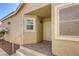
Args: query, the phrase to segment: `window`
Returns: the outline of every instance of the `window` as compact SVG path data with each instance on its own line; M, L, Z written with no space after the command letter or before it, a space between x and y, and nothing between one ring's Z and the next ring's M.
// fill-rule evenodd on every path
M27 20L27 21L26 25L27 23L26 28L28 30L33 30L34 27L32 26L34 26L33 21L34 20Z
M60 6L57 6L55 9L55 31L56 35L55 33L55 38L58 39L70 40L79 41L79 4L64 4Z
M31 31L29 32L34 31L35 31L35 19L34 18L26 17L25 18L25 31Z

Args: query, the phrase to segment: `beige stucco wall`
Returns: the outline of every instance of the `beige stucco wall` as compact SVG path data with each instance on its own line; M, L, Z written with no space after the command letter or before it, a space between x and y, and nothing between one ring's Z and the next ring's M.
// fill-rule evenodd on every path
M21 9L23 10L19 9L21 10L17 15L10 18L7 19L9 20L4 21L4 23L7 27L7 22L10 21L11 22L10 29L10 33L8 34L9 36L4 40L8 40L7 41L19 44L21 44L21 42L23 42L25 45L26 41L28 42L31 41L30 43L33 42L37 42L36 39L35 35L36 37L36 33L35 32L29 33L28 32L26 33L24 32L23 34L23 16L24 14L34 10L42 7L48 4L26 4L28 5L23 5L25 6ZM54 31L55 30L54 27L54 19L55 21L54 16L54 11L53 7L54 7L56 6L52 4L52 53L56 55L79 55L79 50L78 52L79 46L79 42L77 41L72 41L64 40L60 40L53 38L55 37L54 34L55 34ZM23 38L23 35L27 36L28 34L28 37L25 37ZM25 40L28 39L29 41ZM23 39L24 41L21 40ZM31 40L32 39L34 40Z
M71 41L63 40L54 40L53 43L53 50L52 48L53 52L54 55L65 56L73 56L71 55L75 56L79 56L79 50L78 52L79 48L79 42L75 41Z
M24 24L25 26L24 26L23 39L23 43L26 44L36 43L37 42L36 33L36 25L35 26L35 30L33 31L27 31L26 29L26 23L25 25L26 18L24 18ZM23 16L26 17L33 18L34 22L36 23L36 19L37 21L36 16L28 15Z
M4 21L3 20L3 25L4 23L7 28L8 26L9 31L9 33L4 36L7 38L4 39L10 42L16 43L17 44L21 44L22 35L23 31L23 25L22 24L23 20L22 22L22 17L21 13L20 13L16 15L11 17ZM9 26L8 23L8 22L12 22L11 23ZM6 36L7 36L8 37L6 37Z
M33 31L28 31L26 30L26 26L24 27L23 38L23 43L26 44L30 44L39 42L43 40L43 36L42 38L43 34L42 30L43 32L42 28L42 24L40 22L41 18L35 15L28 15L24 17L26 17L33 18L35 22L35 30ZM23 20L26 21L26 19Z
M7 27L7 22L10 21L11 21L10 29L10 33L7 35L10 35L6 38L4 39L6 40L10 42L11 42L15 43L20 44L24 43L25 45L26 41L28 42L31 41L32 42L36 42L35 38L36 40L35 36L36 36L35 32L31 33L27 33L27 35L24 31L23 33L24 29L23 31L23 24L24 26L23 21L23 17L25 13L29 13L31 11L35 10L44 6L48 4L34 4L30 3L32 4L28 3L30 4L25 5L20 9L19 13L15 16L8 18L8 20L6 20L3 22ZM59 55L79 55L79 50L78 52L79 46L79 42L78 41L74 41L62 40L55 39L54 33L55 35L54 31L55 33L54 29L55 31L54 26L54 19L55 21L54 16L54 8L53 7L57 6L53 4L52 5L52 24L51 22L52 26L52 54ZM23 35L27 36L28 34L28 37L24 37L23 39ZM28 39L29 41L25 40ZM32 39L34 40L29 40Z
M38 10L38 12L37 13L40 12L41 14L43 14L42 16L44 17L45 16L44 13L41 12L41 11L39 11L39 8L41 8L42 9L42 7L44 8L50 4L29 4L27 5L27 9L26 10L28 11L29 10L30 11L30 8L32 8L33 10L31 10L31 12L26 12L26 14L25 14L26 16L25 17L35 18L35 22L36 22L36 27L35 27L36 29L35 29L36 31L35 32L28 32L26 30L24 30L24 34L23 37L25 38L23 39L24 44L36 43L39 42L43 40L43 34L44 32L43 32L43 24L40 23L40 20L44 21L43 20L46 20L47 21L47 19L49 20L52 20L48 18L46 18L45 19L41 17L38 16L35 16L35 15L40 15L40 14L35 14L35 15L29 13L35 12ZM51 23L49 23L47 25L50 26ZM43 12L45 9L43 9ZM28 5L30 6L28 7ZM51 9L48 10L48 11ZM49 40L50 38L49 39L47 38ZM24 27L26 29L26 28ZM30 33L28 34L28 33ZM32 34L34 34L32 35ZM31 36L29 37L29 36ZM30 14L30 15L29 14ZM24 19L25 20L25 19ZM24 21L25 22L25 21ZM50 31L50 30L49 30ZM50 36L50 35L49 36Z
M79 42L77 41L64 40L60 39L62 40L56 39L55 38L55 37L53 33L55 29L54 28L54 17L53 19L54 15L55 14L52 14L53 18L52 16L52 54L57 55L59 55L64 56L64 55L68 56L71 55L69 56L75 55L73 56L78 55L79 57L79 50L78 52L79 48ZM53 6L52 4L52 13L54 13L53 8L53 7L57 6L55 5Z
M40 24L40 22L41 18L37 16L33 15L33 17L31 14L30 18L31 17L35 18L36 25L35 29L36 27L35 32L25 32L25 31L24 29L23 36L23 43L26 44L35 43L39 42L43 40L43 39L42 35L43 37L42 29L42 24ZM50 5L48 4L39 4L41 3L37 4L36 3L32 4L34 3L30 3L25 6L27 8L24 8L24 11L26 15L28 14L26 13L29 13L43 7L47 5ZM29 17L29 14L28 16L25 17ZM25 28L25 27L24 26L24 28Z
M51 17L47 18L44 18L43 21L43 40L51 41Z
M27 38L23 37L24 34L26 36L28 34L28 39L30 40L31 42L30 38L31 36L31 38L36 37L36 34L34 35L35 32L32 33L27 33L27 34L23 32L25 31L23 29L24 25L24 21L23 23L24 19L24 14L26 14L37 9L45 6L49 4L42 4L38 3L40 4L34 3L35 4L31 3L30 3L28 4L23 4L22 8L20 8L20 9L16 15L9 18L6 18L8 19L2 22L6 25L4 26L8 26L7 23L9 20L11 22L10 26L9 30L10 28L10 30L9 34L5 36L5 40L10 41L8 42L12 42L18 44L25 44L26 42L25 41ZM34 41L33 39L32 42ZM30 34L30 35L29 36L29 34ZM34 38L34 39L35 39L36 38ZM23 40L24 39L24 42ZM36 41L35 40L35 42L36 42Z
M43 21L42 18L37 16L36 25L37 38L37 42L39 42L43 41L43 23L40 21Z

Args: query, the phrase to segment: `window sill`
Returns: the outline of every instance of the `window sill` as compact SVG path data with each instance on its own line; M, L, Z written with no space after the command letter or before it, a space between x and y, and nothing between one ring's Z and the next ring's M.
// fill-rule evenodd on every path
M64 40L75 41L79 41L79 36L68 36L62 35L60 36L56 36L55 39L60 40Z
M35 30L26 30L23 32L35 32Z

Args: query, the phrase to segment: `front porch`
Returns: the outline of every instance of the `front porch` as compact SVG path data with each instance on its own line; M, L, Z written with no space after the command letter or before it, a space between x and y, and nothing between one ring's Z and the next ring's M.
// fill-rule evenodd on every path
M19 48L14 55L15 56L51 56L52 55L51 50L52 50L51 47L51 41L47 41L45 40L39 43L31 44L25 44L20 46L20 50Z
M40 53L50 56L52 55L51 52L51 41L47 41L45 40L39 43L33 44L28 44L22 45L26 48L31 49Z
M34 21L35 19L34 23L35 25L34 29L35 27L35 31L31 32L30 31L28 32L26 28L27 25L25 22L26 26L23 28L26 30L23 30L27 32L24 32L24 37L23 41L24 45L21 45L20 49L18 50L17 51L15 55L26 56L51 56L52 54L52 46L51 42L52 44L51 31L51 4L48 5L39 9L34 10L34 11L27 13L29 14L25 14L24 18L25 16L24 20L26 22L27 20L31 18L32 20L32 17Z

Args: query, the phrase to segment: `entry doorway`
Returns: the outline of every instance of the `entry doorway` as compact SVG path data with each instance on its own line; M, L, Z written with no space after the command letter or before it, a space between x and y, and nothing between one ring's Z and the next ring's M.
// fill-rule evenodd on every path
M43 40L50 41L51 41L51 17L47 17L49 18L44 18L43 21Z

